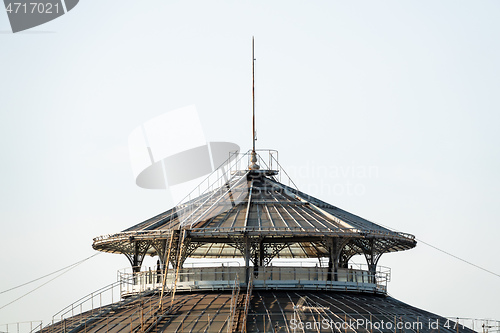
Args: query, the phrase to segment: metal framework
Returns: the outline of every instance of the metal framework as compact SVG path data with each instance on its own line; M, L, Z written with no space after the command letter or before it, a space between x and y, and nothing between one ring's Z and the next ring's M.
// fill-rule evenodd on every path
M122 301L78 314L42 329L47 332L141 332L301 332L374 332L374 327L360 327L359 322L388 322L394 325L375 328L375 332L398 332L398 322L426 323L428 326L405 328L404 332L456 332L446 326L446 319L415 308L387 296L386 283L391 275L376 268L380 257L385 253L407 250L417 246L413 235L393 231L299 191L289 178L287 187L280 179L286 174L277 161L278 151L256 149L254 71L254 42L252 37L252 149L245 154L230 156L227 162L211 174L176 207L118 233L95 238L93 244L95 250L126 255L133 270L129 276L121 275L123 281L132 286ZM242 258L243 267L216 267L197 269L183 267L187 258ZM319 259L320 267L272 266L275 258L303 259L310 258ZM140 272L146 255L158 256L163 268L156 271ZM349 268L350 259L356 255L365 256L368 270ZM427 324L437 320L440 324L433 328ZM468 328L455 331L469 333ZM327 268L320 264L327 261Z
M168 262L175 268L181 268L187 258L243 258L247 267L254 266L253 272L258 276L259 268L269 266L274 258L327 258L331 281L336 281L338 268L347 268L350 259L355 255L364 255L370 272L375 272L381 254L409 249L417 245L414 236L390 230L304 193L295 188L280 183L277 178L280 171L269 169L260 153L257 162L265 167L257 169L235 170L230 166L225 167L225 173L217 178L226 180L217 187L212 187L199 196L184 202L170 210L118 233L95 238L93 246L96 250L126 255L135 270L140 271L141 263L146 255L158 256L164 265L168 244L177 250L169 252ZM246 153L252 161L254 151ZM279 166L278 161L273 164Z

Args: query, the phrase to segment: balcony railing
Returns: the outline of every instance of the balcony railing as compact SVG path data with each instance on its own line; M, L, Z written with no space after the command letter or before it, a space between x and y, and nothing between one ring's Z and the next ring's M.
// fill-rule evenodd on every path
M179 270L176 286L177 290L232 290L236 279L242 288L246 287L246 278L247 274L252 277L254 289L292 289L349 291L364 292L383 294L387 294L387 283L390 279L390 269L379 270L374 274L364 269L351 269L339 268L336 274L328 272L328 267L307 267L275 266L254 268L254 267L221 266L223 267L201 267L183 268ZM163 279L163 273L151 270L132 273L123 269L119 274L120 288L122 297L136 294L140 292L161 288ZM167 272L166 289L172 289L175 283L175 270L171 269Z

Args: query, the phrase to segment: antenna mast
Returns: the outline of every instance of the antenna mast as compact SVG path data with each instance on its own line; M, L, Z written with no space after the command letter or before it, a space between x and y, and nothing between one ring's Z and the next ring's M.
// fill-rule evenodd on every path
M261 168L256 164L257 160L255 148L256 135L255 124L255 72L254 68L255 66L254 45L254 38L252 35L252 142L251 163L248 169L255 170Z
M252 37L252 104L253 118L252 116L253 124L252 128L253 130L253 147L252 151L255 155L255 74L254 67L255 63L254 50L254 37Z

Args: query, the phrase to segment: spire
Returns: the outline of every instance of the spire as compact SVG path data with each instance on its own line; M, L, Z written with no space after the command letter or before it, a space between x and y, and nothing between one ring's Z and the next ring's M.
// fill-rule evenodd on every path
M251 158L249 168L251 170L258 170L260 167L256 164L257 160L257 158L255 148L256 135L255 122L255 73L254 69L255 65L254 46L254 38L252 35L252 147Z

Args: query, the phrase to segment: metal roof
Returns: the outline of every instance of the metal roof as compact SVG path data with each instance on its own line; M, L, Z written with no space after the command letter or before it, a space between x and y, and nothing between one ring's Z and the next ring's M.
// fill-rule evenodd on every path
M373 240L377 248L387 252L406 250L414 247L416 243L413 235L392 231L377 224L283 184L278 181L275 170L242 170L232 172L229 179L220 186L165 212L116 234L103 236L95 238L93 246L96 250L117 253L136 251L131 244L138 240L149 240L168 239L174 230L186 230L191 240L198 242L198 246L189 256L194 257L241 257L241 252L232 244L235 237L261 237L265 243L286 243L275 257L280 258L320 257L329 253L321 241L325 236L347 239ZM362 254L361 245L350 242L351 251ZM157 254L157 250L152 245L146 252L151 255Z
M372 332L438 332L451 333L455 332L470 333L475 332L462 326L455 327L454 322L442 317L414 307L390 297L364 294L331 292L299 291L254 291L249 299L245 332ZM158 312L154 311L159 299L158 293L150 297L145 296L104 307L92 313L88 312L44 328L43 332L107 332L111 333L126 332L222 332L243 331L239 325L244 321L239 318L238 324L230 318L236 319L238 312L236 308L237 300L232 292L209 292L195 293L178 293L172 308ZM155 313L151 318L149 313ZM403 329L397 328L399 324Z

